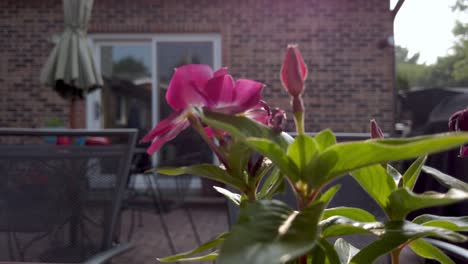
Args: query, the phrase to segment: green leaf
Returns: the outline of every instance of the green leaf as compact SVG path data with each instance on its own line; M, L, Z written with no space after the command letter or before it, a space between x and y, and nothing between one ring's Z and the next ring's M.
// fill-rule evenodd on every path
M467 238L460 234L445 229L434 227L429 227L415 224L408 221L391 221L385 224L385 231L381 239L371 243L364 248L360 250L360 252L354 256L351 262L355 264L369 263L373 263L378 257L387 253L407 242L413 240L428 236L438 237L452 241L459 242L465 242Z
M221 247L218 263L223 264L236 264L240 263L251 264L278 264L287 262L305 254L315 246L318 233L317 224L324 207L324 203L316 203L300 212L294 211L285 204L279 201L273 200L259 200L261 201L243 203L241 206L239 221L231 230L230 234Z
M384 224L380 222L364 222L356 221L352 219L342 216L332 216L320 222L320 226L322 227L322 231L321 236L325 238L363 233L367 234L382 235L384 227Z
M419 239L415 240L409 244L410 248L418 255L426 259L432 259L436 260L442 264L455 264L455 262L450 259L447 255L438 248L426 241L422 239Z
M391 219L396 220L403 220L407 214L411 212L419 209L437 206L447 205L462 201L468 199L468 193L460 190L455 189L451 189L446 193L427 192L420 194L416 194L412 192L405 188L401 188L393 192L389 197L389 203L386 208L386 211L389 215Z
M377 222L376 218L371 214L368 212L364 210L359 208L343 207L334 207L336 208L325 209L321 219L325 219L334 216L343 216L356 221L363 222Z
M251 156L251 151L248 146L244 143L240 141L234 141L230 148L229 152L227 156L229 167L232 171L231 175L239 179L244 179L244 172L247 167L247 165Z
M358 249L348 242L341 238L338 238L335 242L334 247L339 257L340 261L341 264L349 264L351 260L359 251L359 249Z
M381 256L384 255L406 242L406 238L402 236L395 237L391 236L385 236L381 239L373 242L362 249L352 258L350 263L355 264L372 263L376 260Z
M403 175L403 185L410 190L413 190L415 184L420 174L421 170L427 159L427 154L426 156L422 156L415 160L412 164Z
M166 167L162 167L155 170L158 173L170 176L176 176L186 174L191 174L215 180L232 186L241 190L245 188L246 184L239 179L235 178L230 175L223 169L217 166L210 164L201 164L197 165L189 166L174 168Z
M314 264L329 264L326 254L323 250L323 248L318 245L316 245L307 255L307 263ZM300 262L299 260L298 263Z
M224 188L216 186L213 186L214 189L219 193L223 195L230 200L235 204L239 206L241 202L241 195L236 193L234 193Z
M402 177L402 176L399 171L389 164L386 164L387 170L387 174L391 176L394 180L395 184L398 186L400 184Z
M171 262L182 261L213 260L217 258L217 252L212 252L207 255L202 256L198 257L192 257L195 255L203 252L217 247L221 245L224 241L228 235L228 233L223 233L219 235L219 236L212 240L207 242L192 250L182 253L167 257L158 259L161 262Z
M428 214L424 214L415 218L412 222L418 224L429 226L439 227L447 229L453 231L468 231L468 216L456 217L449 217L433 215Z
M388 202L388 197L393 191L397 189L396 184L394 180L380 164L377 164L372 166L367 167L351 172L351 174L353 177L370 196L383 208L385 208Z
M214 251L205 255L192 257L182 258L174 260L157 259L161 262L183 262L202 261L212 261L216 260L219 254L218 251Z
M426 173L431 175L432 176L442 185L448 188L453 188L462 190L466 192L468 192L468 184L444 173L434 168L426 166L423 166L422 170Z
M307 182L306 178L310 178L314 176L313 173L313 167L315 164L316 159L319 153L318 147L315 141L312 137L305 135L298 135L288 149L287 154L295 164L299 171L299 177L305 182Z
M335 249L333 245L328 241L324 238L319 238L318 243L318 245L322 250L325 254L329 263L332 264L340 264L340 258Z
M266 157L268 157L281 171L285 175L290 178L295 182L299 179L299 171L293 160L291 159L281 147L273 142L266 139L256 138L247 138L247 144Z
M250 137L254 137L268 139L278 144L281 149L285 150L289 144L290 136L282 134L275 133L269 128L263 125L244 116L229 115L208 111L210 110L203 110L203 112L199 113L200 117L206 124L228 132L233 136L243 139Z
M332 187L325 191L325 193L321 194L318 200L324 203L326 207L334 197L336 193L340 190L341 186L342 185L336 185Z
M383 139L343 143L334 145L330 147L322 153L319 159L320 169L319 174L324 176L316 180L314 187L320 186L324 183L329 181L348 172L364 167L375 164L408 159L453 148L468 142L468 133L446 133L441 134L403 139Z
M280 192L284 192L285 188L285 181L280 171L277 167L275 167L265 181L262 186L258 194L257 195L258 199L272 199L272 197L276 194Z
M325 150L329 147L336 144L336 138L332 131L329 129L325 129L320 132L314 137L316 142L318 146L319 151L321 152Z

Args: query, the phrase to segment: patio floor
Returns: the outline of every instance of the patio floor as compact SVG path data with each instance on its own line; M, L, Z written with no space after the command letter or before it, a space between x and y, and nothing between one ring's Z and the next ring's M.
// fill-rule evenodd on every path
M138 221L135 222L135 229L132 240L135 245L134 249L124 254L113 259L112 263L117 264L137 263L140 264L158 263L156 258L167 256L172 254L167 240L164 234L160 220L160 216L152 211L143 212L142 222L143 226L138 227ZM225 203L202 205L198 204L188 206L193 218L202 242L208 241L228 229L227 209ZM197 246L196 240L193 232L186 212L180 208L167 213L162 214L169 227L169 232L177 252L178 253L192 249ZM123 224L122 234L125 238L127 233L131 219L131 215L130 211L125 211L123 217Z

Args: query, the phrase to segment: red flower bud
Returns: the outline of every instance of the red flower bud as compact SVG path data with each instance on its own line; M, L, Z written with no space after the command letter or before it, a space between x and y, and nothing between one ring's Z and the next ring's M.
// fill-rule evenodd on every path
M449 119L448 125L450 131L468 131L468 109L465 109L458 111L451 115ZM468 146L466 145L460 147L460 157L468 157Z
M285 57L284 62L281 69L281 81L283 85L286 90L291 96L296 97L303 93L304 87L304 82L307 76L307 69L297 45L288 45Z
M279 108L275 108L271 111L271 115L269 123L270 127L272 128L274 132L279 133L281 133L284 129L286 124L286 120L287 120L285 111Z
M380 128L377 123L373 118L370 122L371 122L371 138L374 139L380 139L384 138L384 134Z
M452 131L468 131L468 109L465 109L458 111L451 115L449 119L449 130Z

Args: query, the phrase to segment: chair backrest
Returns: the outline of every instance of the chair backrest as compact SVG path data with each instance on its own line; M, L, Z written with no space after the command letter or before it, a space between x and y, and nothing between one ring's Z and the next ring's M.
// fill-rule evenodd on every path
M28 129L0 128L0 261L15 260L41 262L80 262L92 255L111 247L124 189L127 180L132 152L136 141L137 131L132 129L80 130L54 129ZM109 142L91 141L89 137L105 137L111 141Z

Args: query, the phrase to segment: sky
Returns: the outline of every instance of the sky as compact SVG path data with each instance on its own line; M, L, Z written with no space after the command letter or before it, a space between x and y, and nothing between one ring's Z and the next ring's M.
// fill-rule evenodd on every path
M452 31L456 20L468 21L468 15L460 12L453 12L451 8L456 0L406 0L395 18L394 32L395 44L407 48L411 54L418 52L420 53L419 63L423 63L432 64L436 62L437 57L446 55L450 52L450 48L455 41ZM397 0L391 0L392 7L396 4Z

